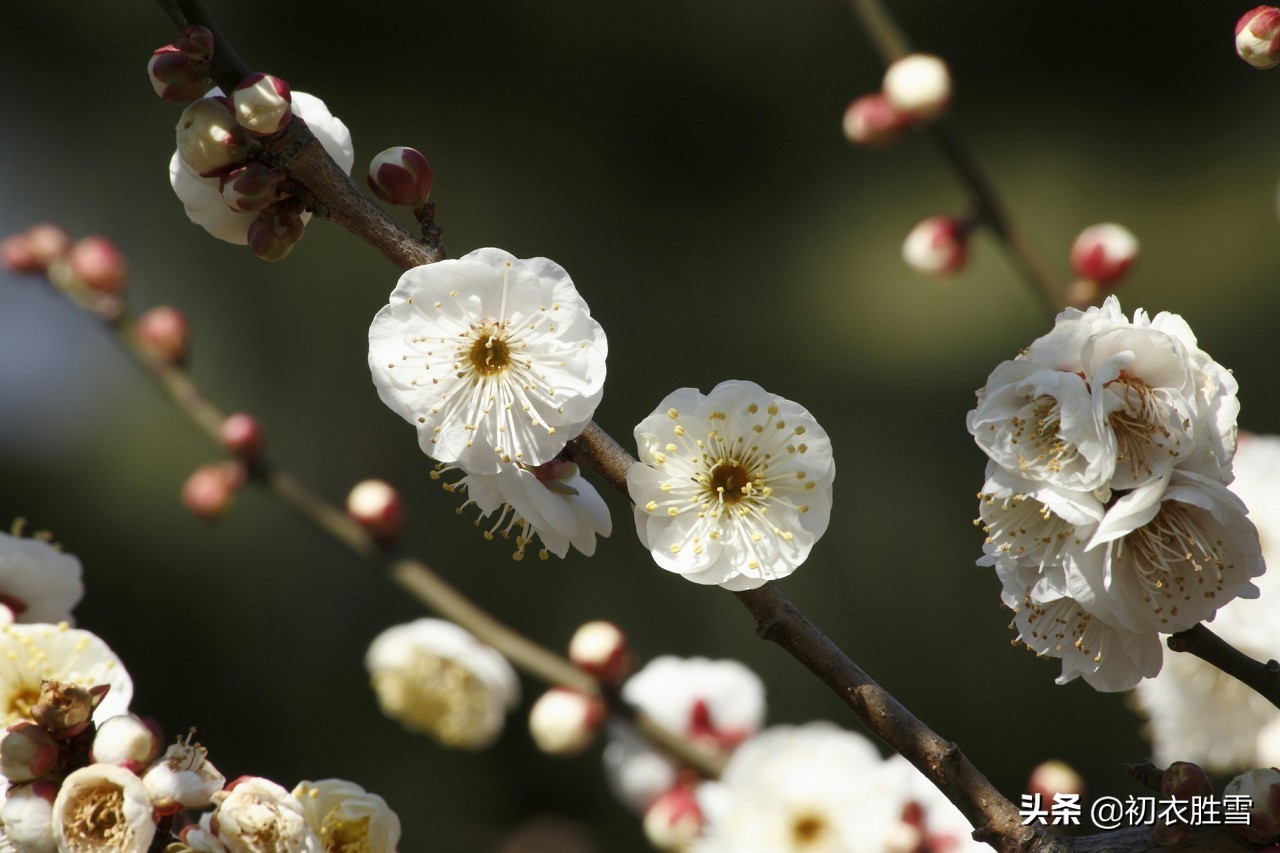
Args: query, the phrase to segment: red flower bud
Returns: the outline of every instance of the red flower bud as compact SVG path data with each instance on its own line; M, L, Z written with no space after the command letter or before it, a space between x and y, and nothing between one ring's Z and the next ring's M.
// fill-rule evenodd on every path
M127 265L125 259L111 241L102 236L90 236L77 241L67 253L66 259L72 273L91 289L103 294L115 295L124 291L127 275Z
M347 496L346 505L348 515L377 540L387 540L397 538L403 530L406 513L403 501L397 491L389 484L381 480L371 479L358 483Z
M387 149L375 156L370 164L367 182L377 197L388 204L411 207L419 207L427 202L433 183L433 171L427 159L415 149L401 146Z
M187 352L190 339L189 327L184 314L175 308L162 306L144 312L138 319L136 326L136 332L140 340L148 350L165 362L175 364L182 362Z
M1262 70L1274 67L1280 63L1280 10L1274 7L1260 6L1246 13L1238 20L1235 30L1235 43L1237 54L1245 61L1255 68Z

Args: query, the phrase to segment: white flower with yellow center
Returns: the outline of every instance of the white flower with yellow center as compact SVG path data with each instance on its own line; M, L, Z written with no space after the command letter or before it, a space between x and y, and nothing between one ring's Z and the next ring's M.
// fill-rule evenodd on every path
M540 559L547 559L550 553L563 558L571 545L588 557L594 554L597 536L606 537L611 533L611 520L607 506L593 486L581 476L577 464L555 459L547 463L532 467L516 463L506 465L496 474L468 474L453 483L445 483L446 491L466 493L468 499L457 512L473 504L480 510L481 518L493 518L484 535L491 540L496 535L508 540L514 532L514 559L522 560L526 549L539 539L543 545L537 552ZM431 473L435 479L450 469L445 467Z
M233 853L324 853L318 837L307 824L302 805L294 795L273 781L260 777L241 777L230 784L226 790L215 795L217 806L209 827L215 829L217 840Z
M382 402L418 429L420 446L426 454L474 474L496 474L507 464L539 465L551 460L588 425L602 396L607 352L606 336L563 268L546 258L519 259L500 249L484 248L459 258L417 267L405 273L370 327L369 366Z
M513 669L498 652L487 646L459 626L441 619L422 618L410 623L394 626L378 635L367 650L365 664L383 712L408 729L430 735L448 747L478 749L490 745L502 731L506 713L519 703L519 681Z
M132 682L121 661L103 641L88 631L69 628L64 622L57 625L28 625L16 624L0 626L0 724L7 726L30 717L31 709L39 699L42 681L51 680L87 688L96 685L109 685L110 689L93 713L94 722L101 722L113 716L127 713L133 690Z
M769 393L753 382L732 380L720 383L706 397L691 387L674 391L635 430L639 461L628 471L628 488L634 503L638 537L661 567L701 584L717 584L734 591L752 589L795 571L828 527L835 467L829 438L810 413L800 405Z
M40 539L18 537L0 533L0 622L45 623L72 622L71 611L83 596L82 569L79 560Z
M63 780L53 805L53 828L58 850L64 853L146 853L156 832L151 801L141 780L131 771L115 765L92 764L74 771Z
M319 839L325 853L355 853L395 853L401 834L400 821L381 796L366 791L355 783L338 779L327 779L314 782L301 781L292 792L301 804L307 825Z
M1038 655L1062 659L1062 671L1056 682L1063 685L1079 676L1098 691L1111 692L1130 689L1143 679L1152 677L1160 670L1162 645L1159 635L1153 631L1137 632L1116 627L1092 615L1070 596L1064 596L1044 603L1027 598L1015 612L1014 625L1019 632L1018 639Z

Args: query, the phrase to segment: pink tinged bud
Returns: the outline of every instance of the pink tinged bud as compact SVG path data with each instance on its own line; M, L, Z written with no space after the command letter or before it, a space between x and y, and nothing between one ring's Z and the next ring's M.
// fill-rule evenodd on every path
M66 260L71 272L89 288L102 294L115 295L124 291L127 278L127 264L123 256L111 241L102 236L90 236L77 241L67 253Z
M31 716L34 721L58 740L67 740L81 733L88 726L93 712L109 690L109 685L95 685L87 689L71 684L47 680L42 682L39 699L31 711Z
M52 224L43 223L32 226L24 234L28 250L38 269L44 270L53 262L66 254L70 246L70 238L64 230Z
M43 269L36 260L25 234L20 234L7 237L0 241L0 260L6 268L14 272L23 273L41 272Z
M843 132L849 142L856 145L879 146L890 144L898 139L910 123L911 117L893 107L883 93L879 92L863 96L853 101L846 110L843 119Z
M1277 840L1280 836L1280 770L1268 768L1255 770L1239 775L1226 784L1223 793L1224 798L1245 796L1250 800L1248 825L1232 825L1234 829L1250 841L1261 843Z
M244 469L239 463L222 462L208 464L197 469L186 481L182 490L182 501L185 507L203 521L212 522L225 513L230 506L237 490L243 485L245 477Z
M1195 797L1211 797L1214 793L1213 784L1203 769L1194 763L1178 761L1171 764L1161 776L1161 791L1164 795L1187 799Z
M222 184L223 198L231 209L243 212L254 212L262 210L279 201L281 197L280 185L284 178L284 173L256 161L251 162L228 173Z
M0 739L0 773L10 782L25 782L48 775L57 767L59 756L58 742L52 735L34 723L23 721L10 726Z
M699 835L705 822L692 789L684 785L678 785L660 795L646 810L643 820L643 826L647 839L657 850L674 851L687 849Z
M1078 235L1071 248L1070 259L1074 270L1081 277L1094 281L1100 286L1112 286L1124 277L1139 255L1139 245L1137 239L1129 230L1118 224L1104 223L1086 228Z
M1237 23L1235 31L1236 52L1242 59L1254 67L1261 70L1268 69L1280 64L1280 9L1273 7L1259 6L1243 15Z
M1032 770L1028 782L1028 792L1040 795L1045 802L1052 802L1056 794L1082 795L1085 789L1084 780L1076 770L1061 760L1051 760L1040 763Z
M174 45L167 45L154 52L148 63L147 69L149 78L156 94L166 101L179 104L188 103L202 96L211 86L207 63L197 63L184 54Z
M250 248L257 257L267 261L278 261L287 256L303 235L305 225L296 209L280 205L274 205L262 211L249 226L247 234L247 241Z
M152 729L136 717L126 714L110 717L97 727L91 749L91 760L96 763L118 765L140 774L160 753L160 744Z
M398 492L389 484L381 480L372 479L359 482L350 492L346 501L347 514L375 539L388 540L398 537L402 532L406 515L404 503Z
M618 687L630 673L634 660L627 638L618 626L608 621L594 621L582 625L571 638L568 649L568 657L573 664L590 674L603 684Z
M238 123L250 133L259 136L272 135L287 126L292 117L291 95L288 83L279 78L259 73L254 73L245 77L236 87L232 95L235 117Z
M182 30L174 46L194 61L209 62L213 57L215 45L215 39L211 31L200 25L191 25Z
M946 64L938 57L925 54L914 54L895 61L887 70L883 79L882 92L893 108L915 120L925 121L935 118L945 110L951 100L951 78Z
M264 430L256 418L246 413L236 413L226 417L219 430L219 439L223 447L231 453L244 459L252 459L260 454L264 446L265 438Z
M138 319L135 328L139 339L148 351L164 362L171 364L178 364L186 357L190 341L190 332L188 323L183 312L168 306L162 306L145 311Z
M184 111L176 128L177 146L181 160L202 177L213 177L223 174L244 161L249 153L249 141L246 131L237 122L225 99L205 97L192 103Z
M401 146L387 149L375 156L370 164L367 182L376 196L387 204L419 208L427 202L433 183L433 171L427 159L415 149Z
M911 230L903 244L902 255L908 266L921 273L942 277L955 273L963 267L967 258L967 227L957 219L945 216L933 216L921 221Z
M599 698L562 688L553 688L545 693L535 702L530 711L529 724L531 736L539 749L548 755L569 756L579 754L592 743L606 715L605 707Z

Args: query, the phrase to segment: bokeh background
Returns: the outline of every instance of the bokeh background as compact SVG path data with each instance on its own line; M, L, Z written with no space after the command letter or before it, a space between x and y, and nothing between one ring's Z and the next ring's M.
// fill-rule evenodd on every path
M418 146L435 165L437 213L453 256L488 244L567 267L610 337L609 385L596 419L620 440L671 389L746 377L807 406L831 433L839 465L832 529L784 591L852 657L1015 797L1034 763L1058 756L1077 766L1095 794L1137 792L1120 766L1149 750L1124 697L1053 682L1059 667L1014 647L992 572L974 567L982 536L971 524L985 461L964 430L964 416L990 369L1049 328L1050 318L988 237L977 238L968 270L945 285L921 279L900 262L901 239L920 217L963 211L963 195L922 134L886 151L851 150L839 132L844 105L878 86L880 70L847 5L839 2L501 0L412 4L293 2L211 4L247 63L324 98L354 133L359 181L373 153L397 143ZM528 742L522 713L543 688L531 682L500 743L482 754L450 753L379 715L361 661L374 634L422 612L398 590L253 490L216 526L200 525L176 501L187 473L217 456L97 326L39 283L0 272L0 520L22 515L83 559L88 593L77 618L122 655L136 683L135 707L178 733L193 725L225 774L259 773L282 782L344 776L386 796L405 824L404 851L527 850L512 839L533 821L562 821L597 851L647 850L636 822L603 787L598 748L573 761L542 757ZM194 376L223 408L254 412L268 428L273 457L336 501L360 478L384 477L405 492L413 518L402 552L424 558L502 619L557 649L581 621L608 617L627 628L639 653L739 658L767 681L772 723L858 722L808 673L755 633L734 596L657 570L635 538L626 502L608 493L616 530L592 559L511 562L507 544L487 542L431 479L411 428L379 403L365 367L367 325L398 277L381 257L332 224L315 221L288 260L270 266L190 225L165 180L179 109L155 99L143 70L150 51L174 37L167 18L150 4L8 3L0 23L0 233L45 220L115 239L131 258L131 306L177 305L195 328ZM1075 232L1097 221L1121 221L1139 235L1145 255L1121 294L1124 306L1182 312L1211 354L1237 372L1247 429L1280 432L1275 349L1280 254L1274 192L1280 173L1280 76L1254 72L1232 54L1232 25L1249 4L1050 4L994 1L894 4L916 47L946 56L958 83L952 118L1059 275Z

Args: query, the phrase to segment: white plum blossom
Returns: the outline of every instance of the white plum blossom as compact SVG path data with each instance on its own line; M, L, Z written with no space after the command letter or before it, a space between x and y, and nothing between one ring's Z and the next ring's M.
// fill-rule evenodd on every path
M835 465L828 435L807 410L748 381L722 381L707 395L688 387L669 394L635 429L639 460L628 472L628 490L635 503L636 532L659 566L700 584L716 584L734 591L752 589L792 573L804 561L829 522Z
M133 690L132 682L122 662L102 640L88 631L70 628L66 623L28 625L17 624L0 626L0 724L7 725L27 719L40 694L42 680L51 680L87 688L96 685L109 685L110 689L93 713L93 720L100 723L113 716L127 713Z
M355 783L339 779L300 782L292 792L301 804L307 825L319 839L325 853L342 853L346 851L365 851L369 853L395 853L402 833L399 818L382 797L368 792Z
M1280 766L1280 711L1256 691L1191 654L1165 651L1164 667L1157 677L1139 684L1134 698L1137 706L1149 719L1147 730L1152 741L1155 761L1163 766L1178 760L1195 762L1211 772L1236 772L1258 767ZM1258 530L1263 555L1268 565L1280 565L1280 437L1241 434L1234 461L1235 479L1229 488L1249 507L1250 518ZM1261 593L1257 599L1238 598L1220 608L1212 627L1215 633L1245 654L1262 661L1280 658L1280 571L1272 569L1256 580Z
M624 701L645 712L659 725L711 749L726 754L762 728L766 709L763 681L739 661L662 656L653 660L624 683L621 694ZM607 779L618 798L641 813L661 794L677 783L678 769L669 760L625 725L612 725L604 757Z
M382 711L410 730L428 734L447 746L476 750L490 745L502 731L506 713L519 702L519 683L515 672L499 652L483 644L463 628L443 620L426 618L391 627L374 638L364 660Z
M156 832L151 801L141 780L131 771L115 765L92 764L72 772L63 780L52 808L53 829L59 853L100 853L105 850L117 853L146 853Z
M82 568L78 559L37 538L26 538L0 533L0 623L73 623L71 611L83 596Z
M232 853L259 853L264 850L273 853L325 853L318 837L307 824L302 806L297 797L273 781L259 777L241 777L215 796L217 807L210 824L218 840Z
M43 779L24 784L10 785L3 795L3 804L0 808L0 823L3 827L3 838L11 845L7 848L0 844L0 853L9 853L16 850L25 853L54 853L57 849L53 828L53 804L58 792L58 784L50 780Z
M188 736L169 746L165 753L142 773L142 781L158 810L165 812L179 808L201 808L210 804L215 796L226 784L226 778L207 759L207 750Z
M218 239L238 245L247 244L249 227L258 213L234 210L228 206L222 192L220 179L216 177L205 178L182 160L176 150L169 163L170 182L176 194L183 203L188 218ZM292 96L293 114L302 118L325 150L346 173L350 174L354 161L354 153L350 132L342 121L333 116L322 100L305 92L293 91ZM302 213L303 223L310 219L309 213ZM210 91L209 96L222 94L219 89Z
M880 853L884 851L948 851L987 849L970 839L968 825L958 811L902 758L883 760L867 738L822 722L801 726L774 726L744 743L731 758L719 781L700 784L696 795L706 821L703 837L692 848L699 853Z
M992 372L968 418L968 428L989 458L980 504L980 523L987 534L981 565L995 567L1022 641L1039 654L1063 659L1061 683L1081 675L1098 690L1124 690L1159 672L1162 656L1159 635L1182 631L1209 619L1229 600L1257 596L1252 580L1264 570L1255 530L1242 503L1228 490L1236 441L1237 386L1230 373L1201 350L1193 333L1179 316L1162 312L1152 318L1140 310L1127 320L1114 296L1098 308L1063 311L1053 330Z
M497 474L467 474L455 482L445 484L446 490L465 493L468 499L459 509L460 513L469 505L477 506L483 519L493 518L484 535L491 540L495 534L505 539L515 534L514 560L524 559L525 548L540 540L539 558L546 559L550 553L563 558L571 545L586 556L594 555L597 536L606 537L611 533L611 520L607 506L593 486L581 476L577 464L557 459L532 467L518 463L504 464ZM431 473L435 477L450 470L447 466Z
M370 327L369 366L382 402L418 429L420 448L431 457L474 474L495 474L514 461L533 467L550 461L588 425L603 394L607 340L564 268L545 258L518 259L501 249L483 247L460 258L417 267L404 273Z

